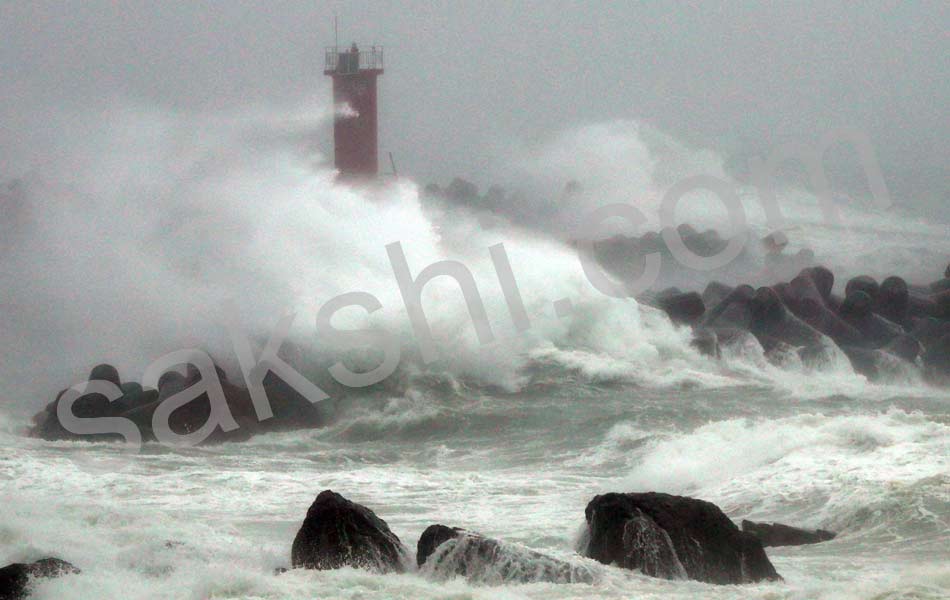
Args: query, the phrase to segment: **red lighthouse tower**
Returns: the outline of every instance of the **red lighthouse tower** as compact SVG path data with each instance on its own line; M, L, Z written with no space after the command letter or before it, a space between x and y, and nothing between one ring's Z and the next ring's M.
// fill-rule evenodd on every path
M378 173L377 77L383 73L383 48L374 46L368 51L362 51L355 43L348 49L341 49L336 46L326 48L325 74L333 78L333 95L335 107L334 136L334 148L335 166L343 179L366 179L375 177Z

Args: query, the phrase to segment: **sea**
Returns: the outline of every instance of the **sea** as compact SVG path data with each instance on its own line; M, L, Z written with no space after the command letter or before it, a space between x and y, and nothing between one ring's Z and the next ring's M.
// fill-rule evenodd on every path
M586 281L570 243L521 224L509 227L452 206L427 206L417 183L404 180L371 192L338 188L333 179L268 137L243 155L211 143L197 174L155 158L95 186L46 179L27 182L28 230L6 254L6 289L33 274L12 306L0 427L0 564L56 556L74 563L83 573L35 583L31 597L38 600L559 599L704 598L916 600L950 598L950 390L931 385L910 369L873 382L855 373L843 355L816 367L794 360L770 361L754 340L726 346L718 359L702 355L690 345L690 333L645 303L603 295ZM373 292L383 308L371 314L357 308L342 321L391 328L405 344L395 386L333 399L333 418L322 428L259 434L248 441L177 448L149 442L136 453L120 444L42 441L25 435L30 416L99 361L116 363L124 379L136 379L159 352L204 344L236 382L241 378L224 329L214 319L218 302L230 299L252 335L270 333L287 303L298 312L290 335L305 352L326 351L312 333L313 315L329 297L355 289ZM783 581L729 586L657 579L591 561L579 555L586 504L597 494L613 491L678 493L714 502L733 520L771 521L838 532L834 540L815 545L766 549ZM439 577L409 565L406 572L275 570L290 565L290 546L312 500L327 488L371 508L411 550L430 524L458 526L590 568L594 583L506 583L488 575L477 580ZM903 206L843 205L841 223L824 223L815 197L791 191L784 198L792 247L808 247L838 274L838 290L851 274L901 275L923 284L941 277L950 257L949 224ZM439 357L424 365L413 352L413 334L384 246L399 241L415 274L436 261L455 259L474 272L495 339L479 340L456 282L433 282L423 298ZM531 323L527 330L516 328L487 249L503 243ZM624 178L594 170L588 203L620 199ZM759 213L751 209L747 227L759 235L769 232ZM161 210L129 209L130 196L152 199ZM77 209L75 189L93 192L97 201ZM683 222L716 212L682 208ZM554 302L568 298L572 310L555 312ZM580 135L586 145L603 130ZM607 128L612 140L630 132Z

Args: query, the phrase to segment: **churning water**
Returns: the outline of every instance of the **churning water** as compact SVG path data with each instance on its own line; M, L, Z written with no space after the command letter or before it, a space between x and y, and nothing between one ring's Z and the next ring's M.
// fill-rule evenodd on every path
M54 554L75 563L84 573L37 583L35 599L115 599L664 598L940 598L950 596L950 425L948 393L908 375L877 385L854 373L845 359L811 371L800 364L772 365L755 343L726 348L721 361L702 356L689 345L690 335L647 306L601 296L586 283L570 248L544 235L507 227L483 230L477 217L427 214L413 185L403 182L371 196L331 186L329 177L285 156L285 129L279 136L257 135L245 154L222 153L211 143L195 177L171 177L189 169L154 156L125 175L140 184L131 193L124 178L79 188L97 194L91 208L78 209L61 181L36 181L26 216L31 232L8 251L3 284L19 280L43 258L46 264L17 304L4 344L15 349L3 372L10 406L2 418L0 563ZM317 306L337 293L362 289L376 294L384 308L367 321L411 336L383 246L400 240L415 271L445 257L459 257L475 273L498 339L487 347L478 344L456 286L434 284L424 297L442 358L427 368L414 367L407 352L399 392L348 396L337 403L334 422L326 428L258 436L247 442L187 449L147 445L140 455L126 456L114 445L43 442L20 434L29 414L93 363L112 360L131 380L157 352L200 342L233 368L212 314L219 301L233 299L253 330L268 331L286 304L301 312L294 335L305 339ZM723 587L653 579L583 559L574 551L586 504L598 492L651 490L695 496L717 503L732 519L770 520L840 532L835 540L817 545L767 550L785 582ZM378 575L357 570L272 572L289 563L290 545L309 505L326 488L371 507L411 549L428 524L460 526L590 567L595 583L506 585L437 580L424 573ZM803 239L844 276L864 270L936 277L950 252L946 226L897 212L854 211L838 231L809 215L816 204L805 196L787 198ZM514 331L489 263L487 247L504 242L533 324L525 334ZM129 193L156 199L158 209L122 219L110 217ZM573 301L573 314L558 319L551 304L564 297ZM122 469L88 469L83 463L119 458ZM592 173L617 188L616 174Z

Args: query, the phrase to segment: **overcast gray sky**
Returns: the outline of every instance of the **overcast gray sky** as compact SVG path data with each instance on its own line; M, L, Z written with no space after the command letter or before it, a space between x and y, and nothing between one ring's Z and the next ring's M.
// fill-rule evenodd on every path
M461 174L486 184L499 147L544 139L573 124L628 118L650 123L692 143L729 153L740 147L762 149L790 136L813 138L838 125L858 126L870 132L891 185L920 188L920 193L946 201L950 120L950 3L889 1L841 4L824 2L715 3L478 2L111 2L88 0L80 2L0 1L0 178L13 177L41 163L50 152L71 152L52 115L65 115L73 130L93 129L122 104L203 113L226 109L278 109L329 97L329 80L322 75L322 48L332 42L332 14L339 13L342 40L385 45L387 68L381 84L381 151L393 151L401 169L424 183Z

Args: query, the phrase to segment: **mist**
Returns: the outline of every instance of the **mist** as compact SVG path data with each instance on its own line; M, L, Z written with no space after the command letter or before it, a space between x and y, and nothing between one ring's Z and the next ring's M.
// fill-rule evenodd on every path
M946 417L950 376L950 78L950 5L946 2L669 2L304 0L0 2L0 527L0 597L67 600L256 599L632 598L950 598L950 423Z
M945 161L949 128L942 112L950 99L943 31L950 9L941 2L878 2L863 6L831 6L818 2L755 6L736 2L713 6L626 5L553 2L512 5L501 2L457 2L442 7L420 2L285 2L276 7L264 2L198 3L177 6L93 1L65 5L49 2L4 5L0 12L3 51L0 55L4 167L7 178L36 168L51 151L71 152L50 117L67 111L71 122L92 125L110 119L115 107L130 103L183 112L210 112L232 108L296 106L329 95L329 81L322 74L323 47L333 44L333 16L338 15L341 43L382 44L386 49L386 73L381 82L381 151L394 153L400 171L426 183L460 175L486 186L498 164L500 148L554 138L563 125L631 119L649 124L693 144L716 149L725 156L766 151L787 138L813 140L835 127L850 125L867 131L880 155L890 184L915 195L902 201L946 200ZM840 170L849 174L847 157L841 157ZM329 151L327 135L319 141Z
M838 125L854 126L870 135L897 208L921 220L915 238L934 240L933 257L919 276L934 278L945 249L947 124L942 113L949 99L940 37L947 10L941 3L853 8L820 5L691 7L589 5L576 3L459 3L435 8L425 3L242 3L177 5L37 2L0 7L0 157L4 366L5 396L34 408L99 362L111 361L134 376L156 355L193 344L226 355L225 333L214 321L222 302L233 300L254 332L267 332L282 310L296 308L310 320L322 301L345 291L366 290L378 295L386 309L373 319L405 332L407 327L383 245L400 240L418 268L449 257L463 258L483 286L493 282L486 248L506 242L531 306L542 306L565 295L603 304L580 278L576 257L557 241L570 240L579 216L610 202L636 202L656 227L659 198L676 179L702 172L740 183L740 159L788 139L814 141ZM401 179L375 197L333 184L329 78L322 76L324 46L332 44L334 14L340 25L340 40L386 47L386 72L380 81L381 165L392 151ZM427 202L420 189L430 181L444 185L457 176L504 190L499 203L490 208ZM516 385L517 356L567 334L556 320L530 340L512 344L489 361L473 350L461 371L484 375L506 362L504 385ZM458 293L434 286L433 298L451 295L450 309L438 315L447 346L457 337L475 348ZM862 190L861 172L847 149L833 148L828 157L837 187ZM838 236L799 239L857 273L869 254L840 252ZM681 208L682 220L730 231L727 220L702 196ZM806 223L818 223L814 199L796 191L785 198ZM765 222L754 202L747 204L751 228L765 234ZM915 259L899 254L873 263L881 271ZM853 224L869 217L858 206L847 216ZM566 183L579 182L580 193L565 196ZM499 301L487 300L493 315L505 313Z

